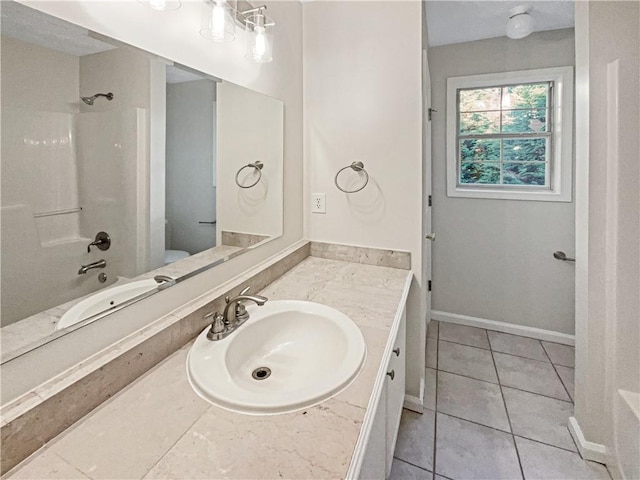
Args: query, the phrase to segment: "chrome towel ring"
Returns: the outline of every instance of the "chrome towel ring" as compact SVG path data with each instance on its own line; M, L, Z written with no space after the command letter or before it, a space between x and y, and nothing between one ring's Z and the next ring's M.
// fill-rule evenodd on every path
M262 170L264 165L261 161L256 161L256 162L248 164L240 168L236 174L235 179L236 184L241 188L247 189L255 186L261 179L262 174ZM258 177L255 182L249 185L242 185L239 181L239 176L242 171L247 168L254 168L258 173Z
M341 191L345 193L355 193L360 191L365 188L368 183L369 179L368 173L364 167L363 162L359 161L354 161L348 166L344 167L337 172L334 181L337 188ZM365 176L365 180L362 186L356 189L352 190L347 190L341 187L338 182L338 178L341 172L349 168L356 172L363 172Z

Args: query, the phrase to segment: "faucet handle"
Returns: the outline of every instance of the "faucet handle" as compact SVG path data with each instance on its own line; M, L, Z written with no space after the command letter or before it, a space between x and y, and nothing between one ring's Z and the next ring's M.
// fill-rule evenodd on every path
M105 232L101 231L96 235L95 240L88 245L87 250L89 254L92 246L95 246L101 250L108 250L111 245L111 240L109 235Z
M221 338L219 335L225 332L227 328L227 325L223 316L216 311L215 312L211 312L205 315L204 318L209 318L213 317L213 322L212 320L211 326L207 334L207 338L210 340L217 340Z

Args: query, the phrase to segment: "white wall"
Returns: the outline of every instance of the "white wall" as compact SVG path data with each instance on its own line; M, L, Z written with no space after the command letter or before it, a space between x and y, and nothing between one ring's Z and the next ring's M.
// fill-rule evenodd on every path
M305 216L307 235L311 240L410 251L412 256L412 267L415 277L409 300L407 334L407 394L420 398L420 385L424 375L424 294L422 290L421 227L422 176L421 67L421 3L417 1L400 2L311 2L304 5L305 158L306 165ZM334 179L336 171L356 160L362 161L370 176L369 185L359 193L348 195L336 189ZM326 193L326 214L310 214L310 193Z
M574 65L574 37L572 29L537 33L517 41L505 37L430 48L429 59L432 81L433 108L437 110L432 120L433 194L433 231L437 233L437 240L433 246L433 310L482 318L570 334L574 333L574 265L554 259L551 254L557 250L564 250L570 258L574 256L574 203L452 198L446 197L446 156L445 143L446 101L446 79L450 77L570 65Z
M576 203L577 222L576 327L575 418L588 445L578 443L586 457L606 461L614 478L640 478L640 419L638 413L640 398L640 199L638 188L640 182L638 133L640 129L639 108L640 9L637 2L579 2L576 6L577 86L577 151L586 161L577 165L578 196ZM623 400L624 391L632 395L628 403Z
M228 82L217 83L217 189L217 244L222 245L222 231L234 232L274 237L280 235L282 230L282 209L283 107L281 102ZM236 185L236 174L242 167L259 160L263 163L260 179L253 187L244 189ZM241 185L249 185L257 181L259 174L252 168L246 168L240 174L238 178Z
M166 214L171 240L168 249L183 250L193 254L212 248L216 243L216 226L197 222L216 221L216 190L213 185L215 136L214 111L216 84L211 80L198 80L167 85L166 192Z
M151 10L137 2L96 2L88 1L21 1L26 5L128 43L177 62L282 100L285 108L284 141L284 229L283 236L143 301L107 317L110 325L118 325L122 327L105 329L102 335L84 335L81 329L2 366L3 382L25 382L12 391L28 389L63 369L78 363L78 358L83 358L121 337L134 318L137 322L151 322L182 304L265 259L302 238L302 4L297 1L268 1L269 14L277 23L273 63L263 65L253 64L245 60L243 55L244 33L239 30L236 42L229 44L216 44L203 39L198 33L200 22L200 2L183 2L182 9L172 12L159 12Z

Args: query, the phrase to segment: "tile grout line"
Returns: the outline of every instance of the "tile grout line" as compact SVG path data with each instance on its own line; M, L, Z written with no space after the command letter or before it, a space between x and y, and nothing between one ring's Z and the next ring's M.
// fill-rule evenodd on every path
M489 337L488 333L489 332L485 330L489 344L491 355L492 360L497 378L503 404L508 421L510 430L511 437L516 454L522 479L525 479L524 471L521 460L520 455L515 438L514 432L509 413L504 395L503 388L501 384L497 367L494 356L494 354Z
M439 341L443 341L449 343L455 344L456 345L479 349L485 351L493 351L491 352L499 353L504 355L508 355L523 359L536 361L542 363L552 363L551 361L547 362L546 361L524 356L511 353L498 351L491 348L486 348L475 345L470 345L449 340L439 339ZM571 368L573 367L568 367L564 366L567 368ZM521 337L524 338L530 338L528 337ZM477 328L476 326L472 328Z
M569 392L557 370L556 366L551 359L548 353L544 347L544 344L541 343L543 350L545 354L549 360L554 370L570 400L573 405L574 403L573 398L571 394ZM567 367L565 368L569 368L571 367ZM574 371L575 373L575 368ZM572 437L573 439L573 434Z
M426 472L431 473L433 474L434 473L425 468L410 462L394 455L393 458L394 459L412 466Z
M474 421L451 414L443 412L437 412L446 416L468 423L485 428L501 433L519 438L554 448L565 451L565 452L577 454L577 452L566 448L555 445L539 440L531 438L518 434L513 434L505 430L503 430Z
M574 407L575 411L575 405L573 396L569 392L562 378L559 374L555 365L551 359L542 342L541 343L542 347L545 354L549 359L555 372L564 388L571 401L571 403ZM580 452L580 449L573 435L570 430L569 430L572 441L577 450L578 454L582 460L585 460ZM568 424L568 418L567 421L567 429L569 429ZM575 357L575 350L574 355ZM570 367L565 367L568 368Z
M209 406L196 420L192 422L189 426L177 440L170 445L167 449L149 469L145 473L141 478L142 479L148 475L171 451L187 434L199 420L211 410L214 406Z
M522 358L544 364L552 366L565 391L569 400L553 397L549 395L543 394L504 384L502 384L500 380L498 374L498 384L505 387L510 388L524 392L542 396L544 397L562 401L573 404L574 403L571 398L555 367L552 362L546 362L533 359L525 357L520 357L506 353L500 352L495 352L491 350L494 361L494 365L496 368L496 374L497 372L497 366L495 362L494 352L503 355L512 356L518 358Z
M569 400L562 399L539 393L508 385L500 383L501 382L496 383L462 374L445 370L438 370L447 374L459 376L465 378L482 382L488 383L492 385L498 385L502 387L508 388L522 392L531 394L554 400L561 401L567 403L574 403ZM495 367L495 361L494 363L494 369ZM432 369L431 367L425 367Z
M515 437L519 438L536 443L561 450L570 453L579 455L579 453L576 448L576 450L571 450L567 448L561 447L542 441L535 439L529 438L522 435L518 435L514 434Z
M487 332L493 332L505 335L507 335L535 340L540 342L544 341L548 343L570 347L575 348L575 345L571 345L550 340L542 340L538 338L533 337L524 335L520 335L492 329L461 324L448 321L444 320L439 320L440 324L456 325L471 328L484 330Z

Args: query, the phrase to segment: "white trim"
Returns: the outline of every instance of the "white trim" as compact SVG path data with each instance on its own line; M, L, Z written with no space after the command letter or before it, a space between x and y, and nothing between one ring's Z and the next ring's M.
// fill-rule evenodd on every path
M424 411L424 406L422 401L418 397L409 395L405 395L404 400L403 408L415 412L422 414Z
M573 128L573 67L550 68L458 77L448 77L447 82L446 145L447 169L447 196L454 197L540 201L572 202ZM551 189L537 190L509 188L504 186L497 188L458 185L458 161L456 136L457 122L457 89L462 88L485 87L494 85L539 82L554 81L553 100L553 158L550 182Z
M571 346L575 346L575 336L559 332L527 326L470 316L440 311L432 310L431 315L432 319L444 322L487 329L537 339Z
M568 428L578 448L579 452L583 459L605 464L607 459L607 450L604 445L588 441L586 439L575 417L570 417L568 421Z
M423 376L420 382L419 397L414 396L405 394L403 408L422 414L424 409L424 401L425 381Z

